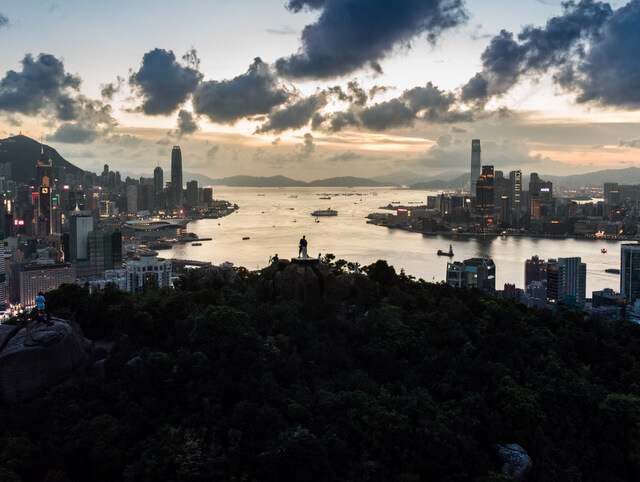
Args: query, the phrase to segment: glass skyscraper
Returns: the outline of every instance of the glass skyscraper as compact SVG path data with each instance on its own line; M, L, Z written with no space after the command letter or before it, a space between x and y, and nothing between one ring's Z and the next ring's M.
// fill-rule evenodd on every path
M182 164L182 158L180 146L173 146L171 157L171 189L173 193L172 199L175 206L183 206L183 187Z
M480 175L481 163L481 141L478 139L473 139L472 142L471 163L470 180L470 194L473 195L476 193L476 184L478 179Z

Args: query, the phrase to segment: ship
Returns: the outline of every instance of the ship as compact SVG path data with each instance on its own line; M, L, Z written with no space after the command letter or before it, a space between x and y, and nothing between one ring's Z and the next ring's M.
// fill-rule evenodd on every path
M323 216L337 216L338 212L329 208L330 209L322 210L318 210L311 213L311 215L316 217Z
M620 274L620 269L614 268L609 268L605 269L606 274L607 273L616 274Z
M322 196L320 197L319 198L319 199L324 200L329 200L332 198L329 196Z
M449 249L447 252L440 250L437 251L437 255L440 256L444 256L453 257L454 255L452 248L452 244L451 246L450 244Z
M606 248L602 248L601 251L602 254L606 254L607 253L607 249Z

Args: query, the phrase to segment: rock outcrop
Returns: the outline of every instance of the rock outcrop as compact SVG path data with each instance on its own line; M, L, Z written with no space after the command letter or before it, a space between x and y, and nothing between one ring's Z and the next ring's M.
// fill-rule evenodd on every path
M335 291L336 278L329 266L314 259L304 260L294 260L288 264L282 270L278 270L274 276L274 285L275 293L288 299L293 299L298 301L307 307L317 305L326 301L332 296Z
M51 325L33 322L21 330L14 326L0 325L0 398L6 403L18 403L34 397L44 392L70 375L88 360L92 343L84 338L79 327L62 321L57 321Z
M234 269L232 263L225 263L219 266L208 266L194 271L194 275L198 277L200 281L211 281L222 284L235 284L240 282L240 278Z
M532 460L524 449L518 444L497 445L498 456L503 464L501 470L502 473L513 478L516 482L522 482L527 480L531 472L533 465Z

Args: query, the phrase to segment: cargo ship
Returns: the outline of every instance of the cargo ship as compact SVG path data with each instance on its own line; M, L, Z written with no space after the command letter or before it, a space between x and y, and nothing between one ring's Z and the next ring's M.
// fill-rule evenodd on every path
M311 213L311 215L316 217L323 216L337 216L338 212L329 208L330 209L322 210L318 210Z

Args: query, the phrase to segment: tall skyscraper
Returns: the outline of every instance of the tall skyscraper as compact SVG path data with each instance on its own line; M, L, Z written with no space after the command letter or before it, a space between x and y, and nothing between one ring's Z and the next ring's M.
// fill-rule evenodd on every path
M516 214L519 214L521 210L522 192L522 170L515 170L510 172L511 192L512 204Z
M477 228L485 233L494 222L493 218L495 210L494 181L494 171L493 166L483 166L482 171L482 175L477 179L476 188L476 208L475 215Z
M45 185L48 186L52 184L52 169L53 171L52 161L49 156L45 155L43 146L41 146L41 153L37 160L36 167L36 185L41 186Z
M128 186L126 191L127 205L127 213L130 215L136 215L138 210L138 191L137 186L132 184Z
M549 301L565 301L567 296L574 298L576 302L581 304L585 302L586 298L586 264L581 262L581 257L550 259L547 263L547 294Z
M471 163L470 179L471 183L471 188L470 192L473 196L476 192L476 184L478 179L480 175L481 163L481 141L477 139L472 140Z
M173 194L173 202L177 208L178 207L183 205L183 187L182 164L182 158L180 146L173 146L171 157L171 183Z
M634 304L636 300L640 299L640 244L622 244L621 249L620 286L620 290L621 294L625 295L630 306Z
M163 169L159 166L157 166L154 170L154 174L153 181L155 194L162 192L164 184Z
M196 180L191 181L187 182L186 197L186 204L191 208L197 208L199 203L198 202L199 193L198 190L198 184Z
M89 234L93 229L93 218L90 211L81 211L76 207L69 217L69 261L74 262L88 260L88 238Z

